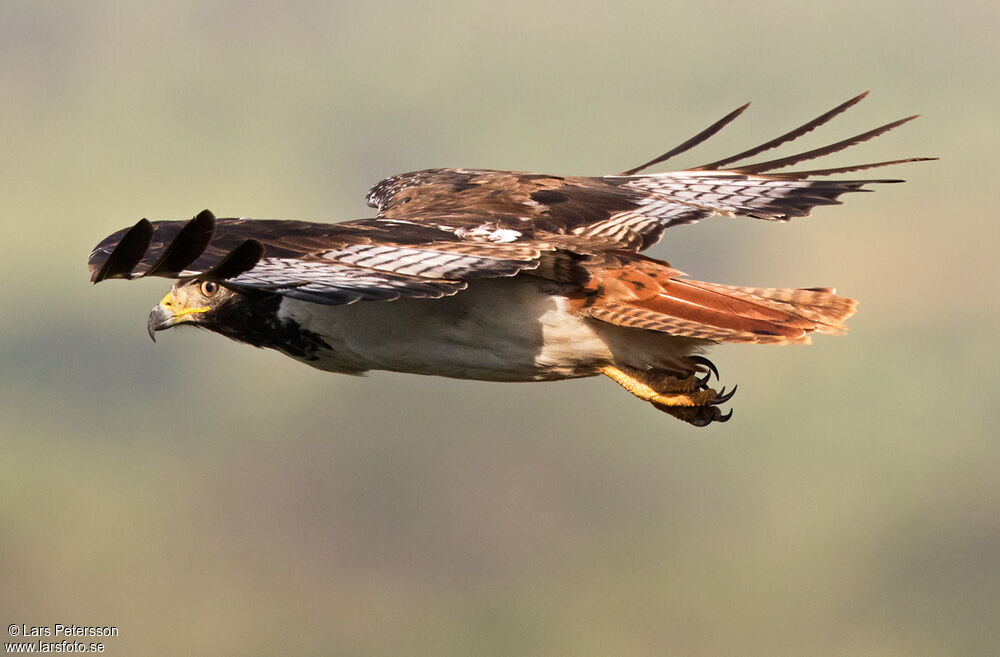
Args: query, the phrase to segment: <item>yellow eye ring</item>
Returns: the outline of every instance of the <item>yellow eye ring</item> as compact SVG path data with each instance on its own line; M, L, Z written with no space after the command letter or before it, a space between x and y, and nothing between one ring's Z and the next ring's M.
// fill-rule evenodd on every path
M204 281L200 283L199 288L200 292L206 297L210 297L217 293L219 286L216 282L212 281Z

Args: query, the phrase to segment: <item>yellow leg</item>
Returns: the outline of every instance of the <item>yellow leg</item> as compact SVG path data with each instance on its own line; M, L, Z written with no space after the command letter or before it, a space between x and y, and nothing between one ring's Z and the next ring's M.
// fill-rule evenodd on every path
M658 370L649 370L643 371L628 367L629 373L636 373L642 376L649 386L660 393L693 393L704 388L704 382L693 375L686 378L680 378Z
M714 421L727 421L731 413L723 417L716 405L727 401L733 394L721 395L711 388L701 389L704 383L695 376L681 379L658 370L640 370L625 365L602 367L602 372L635 396L651 403L658 409L697 426L703 426Z
M657 370L641 370L625 366L607 366L602 369L603 373L634 395L646 401L669 406L701 406L710 404L718 396L713 389L697 390L701 382L694 376L682 379Z

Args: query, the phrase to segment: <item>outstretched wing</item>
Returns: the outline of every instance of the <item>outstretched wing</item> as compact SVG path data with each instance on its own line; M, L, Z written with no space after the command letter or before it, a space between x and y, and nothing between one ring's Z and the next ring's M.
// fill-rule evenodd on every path
M918 158L780 174L769 171L829 154L873 138L916 117L909 117L824 147L774 160L725 168L802 136L863 99L863 93L798 128L757 147L693 169L661 174L637 175L641 171L696 146L736 118L747 106L738 108L686 142L651 161L613 177L569 177L485 170L439 169L400 175L380 181L368 194L369 204L379 209L377 218L331 224L273 220L217 219L207 210L190 221L140 222L105 239L92 252L89 262L93 281L150 276L211 279L241 290L261 290L326 304L403 298L435 298L459 292L471 279L512 276L524 271L562 282L583 282L587 275L577 264L590 255L613 250L639 251L656 242L666 228L718 214L782 221L809 214L815 206L839 203L839 196L873 183L899 182L894 180L811 180L816 177L933 158Z
M904 118L828 146L769 161L724 168L801 137L862 100L867 91L784 135L738 154L691 169L660 174L636 175L641 171L688 150L709 138L742 113L750 103L738 108L681 145L648 162L616 176L592 177L569 177L484 170L446 169L426 170L390 177L373 186L366 200L379 211L379 216L438 226L471 240L503 242L557 235L573 235L617 248L641 250L655 243L666 228L694 222L712 215L744 216L779 221L808 215L815 206L838 204L841 194L865 190L864 185L901 181L882 179L856 180L812 180L817 177L934 158L912 158L842 167L776 174L768 172L839 151L876 137L917 117Z
M464 241L447 231L427 225L376 219L330 224L276 220L216 219L207 209L191 220L151 222L145 219L104 239L92 252L89 261L92 281L150 276L215 280L235 289L265 291L325 304L342 304L362 300L389 300L401 298L437 298L459 292L472 279L510 276L539 267L541 255L555 248L543 242L525 241L510 245Z

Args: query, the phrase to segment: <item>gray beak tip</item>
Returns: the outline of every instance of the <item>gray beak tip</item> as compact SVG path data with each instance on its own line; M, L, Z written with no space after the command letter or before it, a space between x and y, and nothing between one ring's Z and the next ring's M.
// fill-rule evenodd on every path
M155 344L156 341L155 332L168 328L176 323L176 319L173 314L161 305L157 305L151 311L147 319L147 330L150 337Z

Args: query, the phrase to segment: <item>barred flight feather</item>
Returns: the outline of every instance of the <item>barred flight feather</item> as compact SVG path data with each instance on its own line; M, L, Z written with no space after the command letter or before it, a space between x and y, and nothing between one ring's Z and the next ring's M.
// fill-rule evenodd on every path
M538 267L540 254L556 248L540 240L511 244L464 242L435 227L395 221L364 220L333 225L290 221L234 219L217 219L206 210L189 221L140 222L105 239L91 252L90 263L93 282L115 277L156 276L218 280L235 289L259 289L326 304L351 303L358 300L391 300L403 297L438 298L465 289L465 280L512 276ZM402 239L406 245L387 243L387 239Z
M719 169L728 164L749 158L801 137L827 122L864 99L870 93L866 91L853 98L824 113L803 125L765 143L732 156L694 168L699 169L715 170Z
M477 278L514 275L520 271L537 267L538 249L517 248L499 248L493 249L493 245L476 245L475 249L469 247L452 249L445 244L430 244L419 248L388 245L352 245L340 250L323 252L322 258L373 269L429 278Z
M733 395L685 378L699 371L719 374L714 366L695 352L711 342L808 343L812 333L841 334L858 305L829 288L788 289L735 286L691 280L667 263L640 255L672 226L692 223L716 214L778 221L807 216L817 207L839 204L842 196L897 179L821 180L825 176L931 159L918 157L779 173L772 171L835 153L875 138L914 119L907 117L821 147L753 163L749 159L799 139L859 103L867 91L762 144L692 169L661 173L639 173L694 148L734 121L750 104L743 105L661 155L620 175L588 177L470 169L430 169L387 177L371 188L366 201L378 211L375 217L333 224L283 220L217 219L207 209L188 221L140 221L103 239L90 254L91 281L152 276L182 279L148 316L148 334L188 322L253 345L271 347L325 370L352 373L376 369L499 381L537 381L606 374L637 396L697 427L729 418L717 409Z
M294 297L307 293L311 298L327 294L330 300L319 302L333 304L344 303L344 299L355 300L391 300L403 297L416 298L437 298L455 293L464 288L464 283L457 281L423 279L396 273L377 271L344 264L277 258L264 258L252 269L226 282L230 286L246 289L258 289Z
M777 159L742 166L738 162L795 140L833 119L865 98L866 91L777 138L731 156L689 170L657 174L634 175L700 144L737 118L748 106L741 106L696 135L658 157L615 177L570 177L501 171L456 169L432 169L394 176L377 183L366 196L369 204L378 209L380 217L416 221L449 228L464 240L535 239L543 234L569 233L618 242L617 248L639 251L655 243L666 228L691 223L715 214L782 221L807 215L817 206L837 204L841 194L866 190L865 185L899 181L880 179L844 181L819 181L806 178L932 159L917 158L788 173L766 174L771 170L838 152L876 137L915 118L911 116L826 146Z

